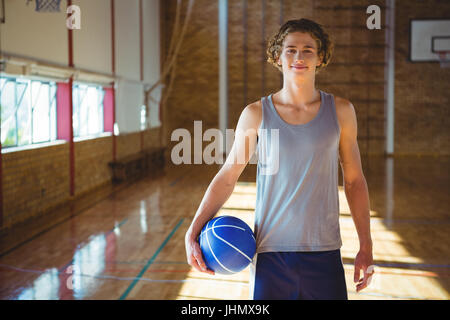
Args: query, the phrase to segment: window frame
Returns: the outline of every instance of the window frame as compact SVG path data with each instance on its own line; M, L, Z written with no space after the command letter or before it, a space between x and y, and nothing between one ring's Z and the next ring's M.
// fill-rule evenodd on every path
M100 84L79 82L74 82L72 85L72 103L73 105L72 116L73 136L74 140L82 140L87 139L91 137L95 137L102 136L105 131L105 127L104 118L105 110L104 103L106 92L104 87ZM81 123L81 107L82 103L79 105L76 104L85 99L89 88L94 88L102 93L101 97L97 103L97 110L95 111L99 113L98 119L102 122L99 126L99 131L94 133L90 133L88 128L88 134L83 133L83 134L80 133ZM81 101L79 95L80 91L80 86L86 87L86 94ZM76 116L78 123L75 129L75 122L73 121ZM74 95L78 95L77 97Z
M14 135L15 139L14 144L5 144L2 140L2 149L14 148L18 148L30 145L35 145L44 144L57 141L57 82L52 80L6 75L0 75L0 79L5 79L5 81L0 89L0 127L4 121L1 117L1 102L2 94L4 94L4 87L9 83L14 83L14 114L15 130ZM48 85L48 120L49 124L48 131L48 140L34 141L34 121L36 102L32 100L33 98L32 90L33 82L37 82ZM29 118L28 122L30 133L28 143L20 144L19 135L19 130L21 130L18 114L21 107L25 107L21 104L26 94L28 95L29 101L26 107ZM26 86L20 98L18 96L18 83L26 83ZM42 89L40 86L37 97L38 97ZM52 87L54 89L54 93L52 96ZM50 119L53 115L54 119Z

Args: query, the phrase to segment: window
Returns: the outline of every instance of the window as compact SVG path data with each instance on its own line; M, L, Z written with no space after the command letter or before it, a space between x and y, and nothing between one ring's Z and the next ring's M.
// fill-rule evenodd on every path
M141 106L140 119L140 126L141 130L145 130L147 126L146 111L146 106L144 105Z
M53 82L10 77L0 77L0 99L1 137L2 147L11 147L51 141L56 140L56 84Z
M104 126L103 109L104 89L100 86L89 85L81 84L74 84L73 89L73 123L74 137L80 137L99 134L103 132Z

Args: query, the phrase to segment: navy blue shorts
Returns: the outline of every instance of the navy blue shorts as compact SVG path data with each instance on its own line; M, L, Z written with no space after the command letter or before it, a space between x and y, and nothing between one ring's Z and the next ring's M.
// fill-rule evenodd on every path
M257 254L256 261L256 265L253 270L253 277L250 292L255 300L301 300L305 299L336 300L348 300L344 269L341 257L340 250L314 252L266 252Z

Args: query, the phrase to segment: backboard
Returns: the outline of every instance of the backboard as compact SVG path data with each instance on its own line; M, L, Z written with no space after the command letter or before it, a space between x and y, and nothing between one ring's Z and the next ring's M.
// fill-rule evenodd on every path
M450 52L450 19L412 19L410 22L410 55L409 57L411 62L428 62L435 61L439 63L440 59L439 55L443 52Z

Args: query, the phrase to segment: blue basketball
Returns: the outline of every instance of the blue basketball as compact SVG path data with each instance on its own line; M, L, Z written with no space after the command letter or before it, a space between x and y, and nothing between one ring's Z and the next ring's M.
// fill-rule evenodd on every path
M231 216L219 216L209 221L203 228L200 235L200 245L203 255L204 260L208 268L219 274L233 274L239 272L248 266L251 262L256 251L256 241L252 230L245 222L238 218Z

